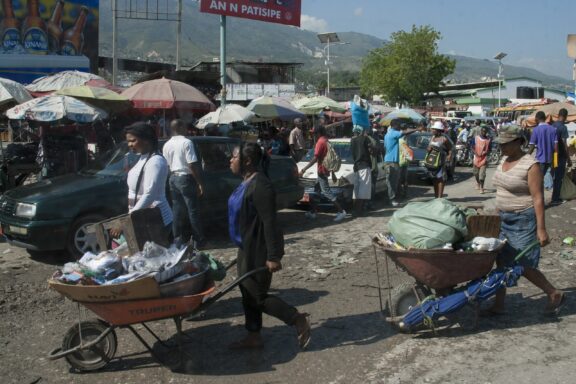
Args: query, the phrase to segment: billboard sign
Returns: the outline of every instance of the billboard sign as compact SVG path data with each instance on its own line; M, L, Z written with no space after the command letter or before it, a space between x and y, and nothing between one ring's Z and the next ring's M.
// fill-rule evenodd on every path
M0 61L2 61L1 55L35 55L43 58L35 57L34 61L40 60L45 63L45 67L49 67L51 62L61 67L67 56L84 56L93 64L97 64L98 54L98 30L99 0L1 0L3 5L0 17ZM20 63L25 67L27 59L23 56Z
M294 26L300 26L301 7L301 0L200 0L200 11L202 12L250 19Z

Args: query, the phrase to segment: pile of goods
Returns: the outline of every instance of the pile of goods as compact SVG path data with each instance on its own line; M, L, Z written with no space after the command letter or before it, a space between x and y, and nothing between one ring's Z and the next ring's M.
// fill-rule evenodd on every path
M178 248L173 244L169 249L152 242L146 242L141 251L129 256L120 256L126 251L123 247L94 254L88 251L79 261L67 263L53 274L52 281L67 285L86 286L108 286L133 282L141 279L153 277L159 286L159 290L162 296L190 295L198 293L206 288L214 262L210 255L203 253L190 252L187 247Z
M434 199L426 202L416 202L408 204L403 208L395 212L388 225L390 233L386 235L378 235L378 240L386 246L397 249L444 249L462 251L492 251L501 248L505 242L496 238L499 230L499 218L495 215L491 216L487 215L479 216L475 209L460 207L446 199ZM471 226L469 223L480 223L480 226L476 224ZM492 236L485 236L486 232Z

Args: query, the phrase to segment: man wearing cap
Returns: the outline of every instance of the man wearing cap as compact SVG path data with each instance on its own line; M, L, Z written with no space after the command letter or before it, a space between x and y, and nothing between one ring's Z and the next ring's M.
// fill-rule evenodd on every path
M558 111L558 120L552 125L557 129L558 151L558 162L557 166L554 170L553 175L554 177L552 199L550 205L558 205L563 203L563 202L560 196L560 192L562 187L562 183L566 169L566 165L571 168L572 163L568 153L568 147L566 141L568 138L568 131L565 123L568 114L567 109L563 108Z
M399 142L400 138L413 133L417 131L417 129L408 129L401 131L400 128L400 122L397 118L391 121L390 126L384 138L385 149L384 166L387 188L388 197L392 206L395 207L399 205L399 203L396 198L398 188L399 168Z
M558 151L558 145L557 132L556 128L546 123L546 114L542 111L538 111L535 116L538 126L533 129L529 144L529 154L532 154L536 147L536 152L535 159L539 164L543 177L552 165L554 153Z

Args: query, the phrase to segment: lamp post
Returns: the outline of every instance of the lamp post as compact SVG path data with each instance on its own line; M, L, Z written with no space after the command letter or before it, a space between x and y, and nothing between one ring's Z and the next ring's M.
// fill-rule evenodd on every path
M574 90L574 100L576 105L576 34L570 34L568 35L567 36L567 45L568 57L572 58L574 59L573 70Z
M501 52L494 57L494 59L498 61L499 65L498 74L497 76L498 80L498 108L502 107L501 106L501 87L502 83L503 71L502 59L507 56L507 53Z
M330 90L330 45L336 44L340 45L351 44L348 42L341 42L337 34L338 33L331 32L329 33L321 33L317 35L321 43L326 44L326 46L323 50L326 54L326 58L325 63L327 70L327 81L326 96L329 96Z

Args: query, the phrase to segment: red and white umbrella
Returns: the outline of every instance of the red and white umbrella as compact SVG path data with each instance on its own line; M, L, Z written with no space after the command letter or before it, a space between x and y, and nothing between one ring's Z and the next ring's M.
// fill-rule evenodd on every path
M163 110L175 108L196 111L203 111L207 112L215 110L215 105L200 91L194 87L182 82L163 78L139 83L123 91L121 94L130 100L135 108L140 109L153 110L158 109Z

